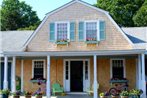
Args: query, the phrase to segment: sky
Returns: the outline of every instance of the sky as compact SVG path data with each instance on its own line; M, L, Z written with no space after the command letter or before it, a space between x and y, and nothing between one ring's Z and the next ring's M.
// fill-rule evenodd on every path
M27 4L31 6L32 6L32 10L36 11L38 16L41 20L45 17L45 14L63 5L73 0L19 0L21 1L25 1L26 3ZM84 1L91 4L96 4L97 0L82 0ZM2 2L2 1L3 0L0 0L0 6Z

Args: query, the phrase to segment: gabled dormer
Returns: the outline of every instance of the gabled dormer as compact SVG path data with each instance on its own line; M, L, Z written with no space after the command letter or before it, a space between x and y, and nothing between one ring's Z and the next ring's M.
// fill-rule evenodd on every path
M116 23L111 17L108 12L93 6L84 2L80 0L74 0L58 8L53 11L46 14L46 16L42 22L31 37L30 38L25 45L25 48L27 45L27 50L30 51L83 51L104 50L127 50L132 49L132 43L120 28Z

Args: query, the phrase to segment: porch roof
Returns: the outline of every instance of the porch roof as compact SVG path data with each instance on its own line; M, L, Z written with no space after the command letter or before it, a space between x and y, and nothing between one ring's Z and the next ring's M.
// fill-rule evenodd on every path
M136 54L140 54L145 53L146 50L142 49L142 50L140 49L138 50L106 50L90 51L55 51L39 52L3 52L4 55L9 56L48 56L46 55L55 56L88 56L99 55L103 56L108 55L127 55Z

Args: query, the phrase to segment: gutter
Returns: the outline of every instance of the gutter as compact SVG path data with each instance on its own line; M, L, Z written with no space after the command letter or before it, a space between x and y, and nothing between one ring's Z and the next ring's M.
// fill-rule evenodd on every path
M52 51L42 52L44 51L40 52L41 51L37 52L13 52L15 51L11 52L4 52L3 54L6 56L49 56L47 55L54 56L91 56L95 55L100 56L115 55L127 55L138 54L142 54L146 53L146 50L142 49L137 49L139 50L107 50L91 51Z

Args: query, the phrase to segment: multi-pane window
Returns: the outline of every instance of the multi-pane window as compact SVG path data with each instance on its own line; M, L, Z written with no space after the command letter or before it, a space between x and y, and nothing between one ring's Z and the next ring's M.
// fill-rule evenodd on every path
M68 35L67 37L68 33L68 24L66 23L57 23L57 41L65 41L66 40L67 41L68 37L67 39Z
M42 78L40 79L44 78L44 61L40 60L35 60L34 62L33 60L34 67L33 72L34 70L34 77L33 78L35 79Z
M124 78L124 60L112 60L112 78L116 78L120 79Z
M97 40L97 22L86 22L86 41L92 41L90 40L95 41Z

